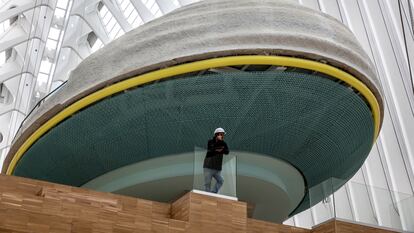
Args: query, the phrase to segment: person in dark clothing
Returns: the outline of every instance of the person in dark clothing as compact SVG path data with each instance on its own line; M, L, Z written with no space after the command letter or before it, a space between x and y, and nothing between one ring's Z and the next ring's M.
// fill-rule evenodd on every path
M225 132L223 128L218 128L214 131L214 135L213 139L209 140L208 143L206 156L204 160L204 166L203 164L204 171L205 191L210 192L217 193L223 184L224 180L220 173L221 173L222 167L223 154L229 154L229 150L227 145L224 140ZM216 185L214 187L211 191L211 183L213 176L216 181Z

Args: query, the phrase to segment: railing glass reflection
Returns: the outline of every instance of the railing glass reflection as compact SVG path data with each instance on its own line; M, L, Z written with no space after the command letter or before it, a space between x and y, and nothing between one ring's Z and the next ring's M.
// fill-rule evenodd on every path
M195 147L194 152L194 170L193 189L203 191L214 192L217 182L213 175L211 179L210 188L208 191L208 184L210 181L211 171L205 170L203 166L207 150L203 148ZM213 174L218 175L223 178L223 183L217 193L220 194L233 197L237 197L236 183L236 179L237 175L236 172L237 162L236 157L230 153L229 155L223 155L222 169L219 174ZM215 176L219 179L221 178Z
M330 219L335 218L342 220L347 220L352 222L373 225L403 231L414 232L414 198L412 194L407 194L377 187L350 181L342 186L344 182L340 179L334 178L330 178L309 189L310 206L313 214L315 225L322 223Z

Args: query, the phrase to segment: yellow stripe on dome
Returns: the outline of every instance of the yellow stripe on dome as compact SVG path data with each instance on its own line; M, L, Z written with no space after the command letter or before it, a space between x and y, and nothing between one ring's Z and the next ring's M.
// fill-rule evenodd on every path
M65 119L81 109L106 97L127 89L155 81L164 79L178 75L213 68L241 65L268 65L294 67L316 71L336 78L343 81L360 92L368 102L371 108L375 127L374 130L374 142L378 135L380 127L380 106L375 96L365 84L350 74L332 66L314 61L298 58L279 56L272 56L253 55L249 56L234 56L210 59L183 64L147 73L130 78L99 90L86 96L67 107L50 119L36 130L20 147L14 156L7 169L6 174L11 175L20 159L33 143L53 127Z

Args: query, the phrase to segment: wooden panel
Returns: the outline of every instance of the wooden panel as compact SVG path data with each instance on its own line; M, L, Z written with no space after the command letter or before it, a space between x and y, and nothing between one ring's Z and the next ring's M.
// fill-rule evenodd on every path
M189 224L187 221L183 221L172 219L170 219L169 224L169 232L172 233L177 233L188 232Z
M214 232L246 232L247 218L247 207L246 203L220 198L194 193L190 193L190 209L189 214L190 228L190 232L211 232L213 227Z
M393 233L398 231L393 231L382 229L372 227L356 224L340 221L337 220L336 223L336 227L337 233Z
M330 221L312 230L299 228L251 219L247 217L248 205L244 202L236 201L199 194L191 192L184 195L172 204L152 201L72 187L18 177L0 175L0 232L10 232L27 233L31 232L54 233L82 233L86 232L101 233L157 232L162 233L204 232L225 233L231 232L250 233L308 233L312 232L323 233L373 232L388 233L389 231L337 221Z
M312 233L393 233L398 231L383 230L385 229L376 228L357 224L345 222L337 220L331 220L327 222L326 222L319 226L312 229Z
M171 210L171 218L173 219L185 221L188 221L189 219L190 196L188 192L187 194L184 195L176 201L172 203Z
M161 203L117 195L61 185L17 177L0 175L0 232L107 232L169 232L171 205L167 203ZM181 229L179 224L176 220L173 225L175 229Z
M272 223L269 222L252 219L248 219L247 232L250 233L311 233L311 230L284 225Z
M312 229L312 233L334 233L336 232L336 228L335 222L334 220L330 220Z

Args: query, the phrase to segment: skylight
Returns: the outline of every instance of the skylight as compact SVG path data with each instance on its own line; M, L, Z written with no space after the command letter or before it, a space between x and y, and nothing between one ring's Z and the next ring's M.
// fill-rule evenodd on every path
M155 0L142 0L142 1L145 5L150 11L153 15L157 17L162 16L162 13L158 5Z
M57 3L56 7L60 8L65 9L67 8L68 0L58 0Z
M61 31L53 27L51 27L49 33L49 38L53 39L54 40L58 40L60 32Z
M46 47L50 50L52 50L56 49L57 45L57 41L51 39L47 39L46 43Z
M97 39L91 48L91 52L93 53L95 52L104 46L101 40Z
M71 7L72 1L66 0L58 0L55 8L54 15L57 20L56 22L55 18L49 30L49 32L46 41L46 48L50 51L46 54L53 54L53 56L44 55L43 59L42 59L37 77L35 90L34 94L35 98L39 98L43 96L47 93L48 89L48 83L53 76L54 70L56 66L55 56L59 53L60 48L62 44L65 31L63 29L64 21L68 19L67 10ZM59 21L61 23L55 23Z
M104 4L100 10L99 9L99 14L102 20L104 26L107 32L109 37L111 40L115 39L124 34L124 32L120 26L119 24L105 5Z
M0 66L5 63L6 57L5 51L1 51L3 52L0 52Z
M65 14L66 11L62 9L58 8L57 7L54 14L56 17L57 18L62 18L66 15Z
M143 21L136 10L131 3L130 0L117 0L121 10L126 18L129 24L134 28L138 27L139 25L143 24Z
M172 3L177 7L181 6L180 5L178 1L179 0L172 0Z
M37 79L37 83L38 81L39 85L47 83L49 75L48 77L48 75L43 73L39 73Z
M10 23L9 19L6 20L0 23L0 35L1 35L10 27Z
M40 68L39 72L48 74L50 71L50 69L52 65L52 63L51 63L47 60L42 60L40 67Z

